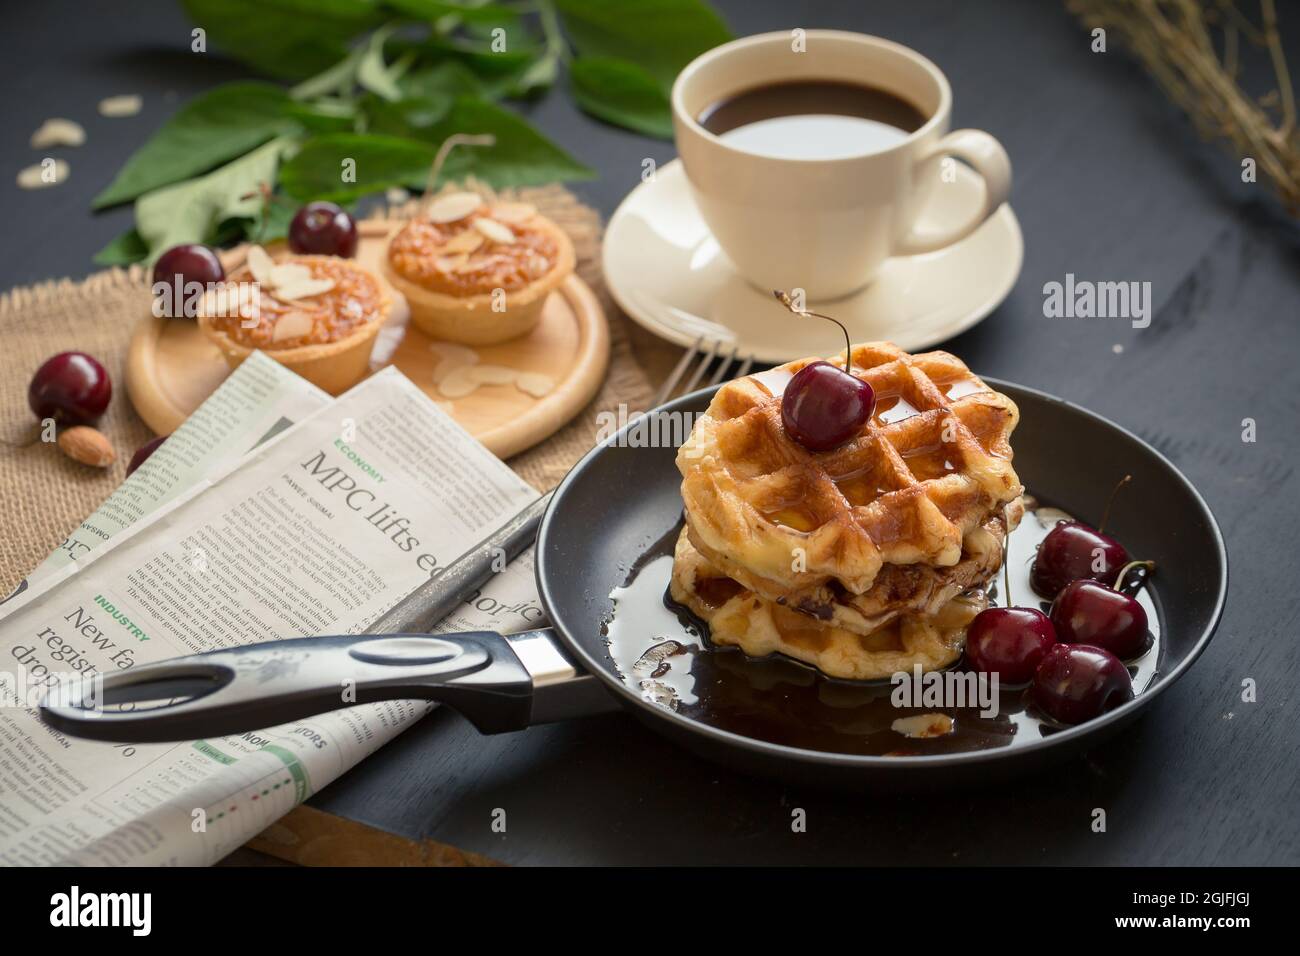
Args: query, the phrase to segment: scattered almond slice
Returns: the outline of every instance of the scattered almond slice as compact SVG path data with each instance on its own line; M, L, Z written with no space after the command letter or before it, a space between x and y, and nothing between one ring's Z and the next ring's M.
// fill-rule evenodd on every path
M286 301L290 301L319 295L334 288L336 282L332 279L324 278L320 279L309 279L292 285L277 285L275 292L276 297Z
M468 255L464 253L452 256L439 256L435 257L435 266L441 272L449 274L457 271L468 262Z
M892 722L891 727L894 731L910 738L929 738L947 735L952 732L954 723L950 716L940 713L931 713L899 718Z
M515 240L515 235L507 226L493 219L485 217L474 220L473 225L478 231L494 242L505 245L513 244Z
M430 349L444 358L456 360L460 364L477 364L480 358L478 352L473 348L457 343L438 341L430 342Z
M473 380L469 374L475 366L462 366L453 370L438 383L439 392L448 399L458 399L469 395L478 388L479 383Z
M392 187L387 190L386 195L386 200L389 205L397 206L406 203L410 198L410 194L406 189L399 187Z
M460 274L473 272L479 269L483 266L483 262L470 259L469 254L462 254L459 259L454 269L455 272Z
M480 247L485 240L482 234L474 230L465 230L444 243L439 250L443 253L471 253Z
M435 223L444 223L456 221L465 218L482 204L483 200L478 194L469 192L458 192L444 195L437 198L429 205L425 213L425 217Z
M440 356L440 360L435 367L433 374L433 381L435 385L439 384L454 370L477 364L479 360L479 355L474 349L457 343L441 342L430 342L431 351Z
M128 117L138 114L142 108L142 98L138 95L129 94L103 98L98 105L98 110L101 116L113 118Z
M462 362L454 359L444 358L437 363L432 374L432 382L437 385L444 381L453 371L467 367L467 363Z
M45 188L64 182L70 174L69 164L64 159L54 159L50 167L53 174L47 178L45 162L23 168L17 175L17 183L21 189L31 190Z
M532 372L518 374L515 380L515 384L518 389L536 398L541 398L553 391L555 387L555 382L551 377L542 373Z
M313 276L310 269L303 264L290 262L281 264L273 264L269 271L268 278L269 284L276 287L295 285L301 282L312 280Z
M31 135L30 146L34 149L43 149L62 146L69 147L79 147L85 143L86 135L83 126L73 121L62 118L52 118L47 120Z
M519 374L515 369L497 365L476 365L468 368L467 373L472 380L482 385L505 385L514 382Z
M253 279L258 283L269 287L274 284L273 275L276 268L275 263L265 249L259 245L252 245L248 250L246 261Z
M299 338L309 334L313 327L312 317L307 313L299 311L291 311L280 316L276 321L272 334L272 342L280 342L290 339Z
M519 203L507 202L494 205L490 208L491 217L500 222L510 224L520 224L533 218L537 213L537 208L529 203Z

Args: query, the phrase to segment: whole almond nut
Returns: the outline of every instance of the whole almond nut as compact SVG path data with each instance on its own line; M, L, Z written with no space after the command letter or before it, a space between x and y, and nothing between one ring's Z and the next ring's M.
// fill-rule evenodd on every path
M93 467L106 468L116 460L116 454L109 440L100 431L88 426L74 426L60 432L57 439L58 446L67 456L80 463Z

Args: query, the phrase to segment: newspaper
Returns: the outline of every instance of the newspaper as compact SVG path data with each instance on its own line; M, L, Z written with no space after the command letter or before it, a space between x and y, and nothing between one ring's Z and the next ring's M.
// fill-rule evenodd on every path
M185 420L132 476L125 480L62 544L18 586L6 601L25 603L71 572L67 565L86 558L97 547L183 495L189 497L223 477L256 446L279 435L292 424L332 401L328 394L259 351L254 353L229 375L216 392Z
M207 864L219 859L382 745L430 709L428 702L401 701L359 706L240 736L162 745L97 743L64 736L40 722L36 705L48 685L69 675L92 675L215 648L309 634L357 633L537 495L393 368L376 374L339 399L322 405L265 366L225 385L189 421L198 422L156 466L152 460L71 538L91 546L67 548L32 575L33 586L0 613L0 864ZM540 617L529 554L517 560L441 625L443 630L489 628L508 632L536 626ZM270 374L268 397L250 411L245 392L261 372ZM301 421L268 439L284 417L307 410Z

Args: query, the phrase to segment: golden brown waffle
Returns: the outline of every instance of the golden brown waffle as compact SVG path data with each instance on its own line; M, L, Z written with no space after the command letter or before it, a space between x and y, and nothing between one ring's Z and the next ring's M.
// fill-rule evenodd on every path
M1024 490L1011 464L1009 437L1019 418L1016 404L981 381L957 357L943 351L910 356L888 342L854 346L853 373L871 384L878 399L874 415L855 438L830 452L812 453L788 436L781 419L780 394L795 372L817 359L803 359L723 385L677 455L691 541L715 567L748 588L774 601L814 599L836 585L854 594L866 594L886 566L952 567L962 560L965 538ZM843 368L843 353L832 360Z
M761 597L713 568L682 533L677 542L670 591L674 600L690 609L709 626L710 638L715 644L736 646L755 658L780 653L812 665L830 677L858 680L886 678L898 672L910 672L917 664L926 672L953 664L961 656L967 625L988 603L983 591L976 590L948 597L929 615L891 614L881 623L866 622L849 604L834 604L833 611L824 621Z

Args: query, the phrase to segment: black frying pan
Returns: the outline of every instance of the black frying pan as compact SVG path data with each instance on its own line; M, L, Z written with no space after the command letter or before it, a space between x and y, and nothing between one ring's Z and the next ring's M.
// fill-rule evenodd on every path
M1221 534L1205 501L1173 465L1141 439L1103 418L1045 393L989 379L989 383L1017 401L1022 418L1013 438L1016 469L1029 490L1083 518L1096 518L1118 474L1134 476L1109 529L1136 555L1156 561L1162 641L1157 677L1136 699L1099 718L1021 746L928 756L866 756L796 748L747 737L697 721L644 698L619 678L601 632L611 613L610 591L624 583L637 558L678 523L682 509L674 448L629 447L622 432L583 457L555 491L537 532L537 582L551 628L505 637L487 632L429 636L426 628L485 576L492 549L482 546L421 590L443 589L442 602L406 602L381 621L381 635L299 638L176 659L106 677L97 702L86 688L41 706L45 720L60 731L95 739L132 742L184 740L256 730L331 709L387 699L427 698L452 706L488 734L623 706L650 726L702 755L742 770L810 783L912 789L955 784L1037 767L1092 747L1130 722L1191 666L1212 637L1227 595L1227 558ZM650 414L701 413L715 390L705 388ZM531 528L525 514L496 539L520 545Z

